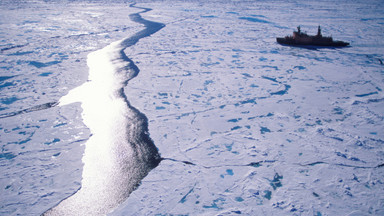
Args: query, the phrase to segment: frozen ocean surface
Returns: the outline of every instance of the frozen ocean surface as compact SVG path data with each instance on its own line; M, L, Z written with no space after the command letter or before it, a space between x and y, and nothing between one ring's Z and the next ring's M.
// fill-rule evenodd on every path
M138 1L136 5L153 9L140 15L145 19L165 24L164 28L125 49L125 53L141 71L124 89L128 101L148 118L149 134L164 160L143 179L140 185L111 215L384 215L384 124L384 64L384 27L383 2L379 0L357 1L336 1ZM0 173L0 215L40 215L81 188L85 143L93 136L83 121L80 102L57 107L56 102L70 91L88 81L87 55L141 31L144 26L129 19L129 14L138 13L142 9L129 7L132 2L72 1L36 1L26 2L2 1L0 5ZM276 43L275 38L291 34L298 24L310 34L315 34L318 24L322 26L323 34L351 43L350 47L339 49L322 48L311 49L283 46Z

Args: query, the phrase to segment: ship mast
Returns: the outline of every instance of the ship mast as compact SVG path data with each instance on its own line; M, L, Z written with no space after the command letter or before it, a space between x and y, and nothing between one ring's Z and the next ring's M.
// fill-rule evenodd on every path
M317 37L321 37L322 36L321 33L321 28L319 24L318 28Z

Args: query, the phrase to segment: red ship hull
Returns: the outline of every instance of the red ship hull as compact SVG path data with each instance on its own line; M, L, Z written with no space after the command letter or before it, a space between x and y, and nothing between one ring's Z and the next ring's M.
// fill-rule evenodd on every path
M341 41L333 41L329 42L325 41L307 41L309 42L304 41L296 40L292 38L276 38L276 39L279 44L295 46L316 46L335 47L344 47L350 45L349 43Z

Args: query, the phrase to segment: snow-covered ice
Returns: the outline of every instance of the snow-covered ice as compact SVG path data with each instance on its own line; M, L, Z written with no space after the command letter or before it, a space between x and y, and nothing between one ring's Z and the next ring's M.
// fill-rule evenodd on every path
M140 186L110 215L384 215L383 177L384 171L384 94L384 66L381 62L384 58L384 21L382 1L342 1L175 1L142 1L136 5L154 9L142 15L145 19L166 24L164 28L124 51L141 71L125 88L128 101L148 118L149 133L164 160L143 179ZM129 20L129 14L138 13L139 9L129 7L130 2L107 3L83 1L79 3L46 3L37 1L29 4L1 3L1 18L0 141L1 145L0 160L0 214L9 215L41 214L78 190L81 185L83 144L90 138L90 132L82 122L80 104L53 107L38 111L31 108L57 101L70 90L86 82L88 74L86 55L142 30L143 26ZM332 35L334 39L350 42L352 46L341 49L311 49L283 46L276 43L275 38L290 34L298 25L310 34L315 34L318 25L322 25L323 35ZM31 111L23 114L8 115L26 109Z

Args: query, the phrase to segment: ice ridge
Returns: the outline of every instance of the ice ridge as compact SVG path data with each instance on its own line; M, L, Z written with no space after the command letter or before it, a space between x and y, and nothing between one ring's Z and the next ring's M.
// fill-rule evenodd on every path
M150 11L150 9L137 7L133 4L129 6L145 10L129 15L132 21L143 24L145 28L132 36L122 40L114 42L107 46L88 55L87 63L89 68L89 81L71 91L65 96L60 99L59 104L61 106L75 102L80 102L83 110L82 116L84 122L91 131L92 135L87 142L83 158L84 166L83 170L81 188L75 193L44 213L42 215L104 215L110 212L126 199L132 191L136 189L142 179L154 168L158 165L161 159L157 149L149 135L147 117L129 104L124 89L130 79L134 78L140 70L124 53L125 49L136 44L142 38L150 36L166 25L143 19L140 14Z
M0 114L0 119L2 118L6 118L22 114L26 113L35 112L33 111L38 111L51 108L56 106L57 104L58 106L58 102L51 102L47 103L38 105L25 109L18 111L2 114Z

